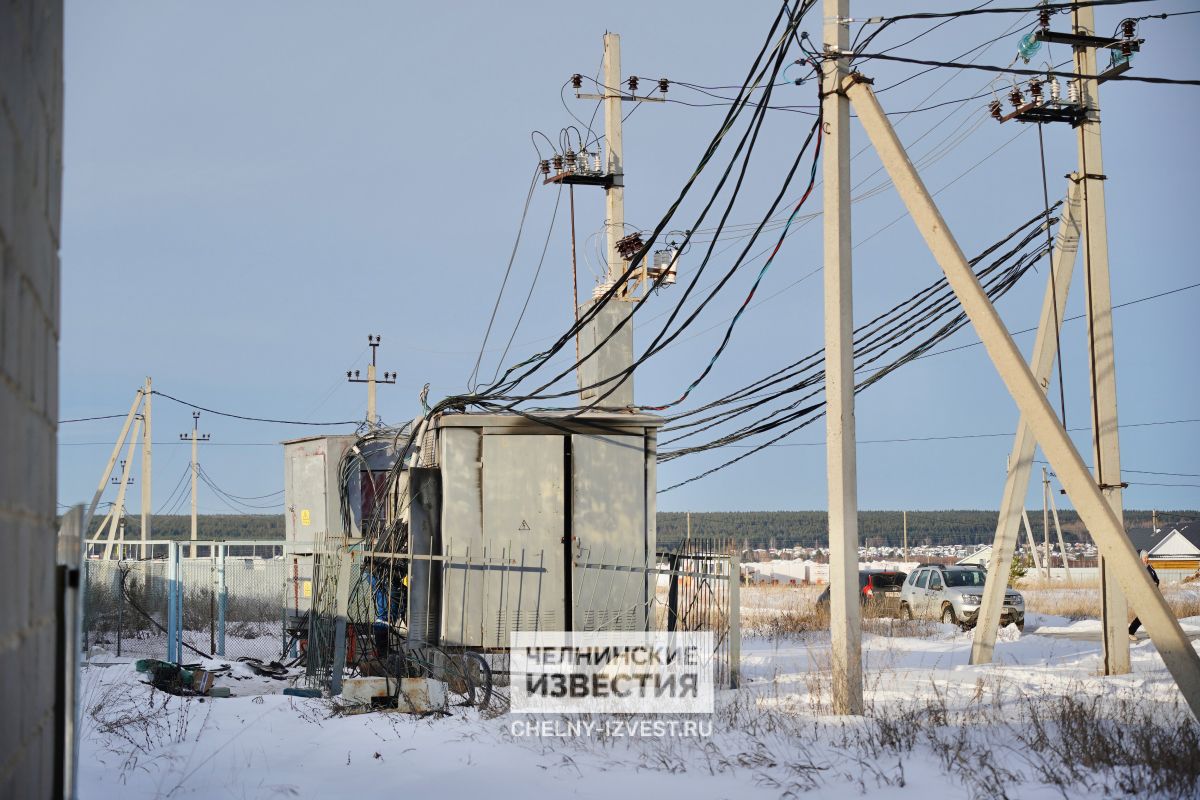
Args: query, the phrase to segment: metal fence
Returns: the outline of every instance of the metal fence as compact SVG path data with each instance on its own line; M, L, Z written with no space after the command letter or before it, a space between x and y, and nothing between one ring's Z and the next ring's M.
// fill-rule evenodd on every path
M550 554L513 547L458 552L447 544L443 555L373 553L353 548L318 553L314 574L313 615L308 624L307 660L309 684L337 691L342 668L350 669L383 657L375 643L398 634L406 641L423 641L446 649L492 653L502 665L512 631L712 631L714 680L718 687L737 686L740 650L738 557L728 549L690 543L658 554L649 567L643 557L625 558L620 554L575 552L568 586L563 585L562 551Z
M191 558L192 543L154 541L113 548L111 559L90 557L84 561L84 647L88 650L98 647L120 657L155 657L178 662L203 657L236 659L244 656L266 661L278 660L294 653L296 646L289 633L302 595L310 593L296 568L312 547L277 542L195 543L196 556Z

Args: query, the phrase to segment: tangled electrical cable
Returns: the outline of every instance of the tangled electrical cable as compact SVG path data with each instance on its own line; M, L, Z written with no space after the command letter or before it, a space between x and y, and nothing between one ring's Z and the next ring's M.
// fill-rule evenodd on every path
M804 395L735 430L701 444L658 452L658 460L663 462L725 446L774 431L792 423L798 423L751 450L688 479L659 490L663 493L717 472L786 437L823 416L823 401L804 404L820 393L824 378L822 349L702 407L669 417L664 432L686 430L690 431L663 442L666 446L712 429L781 398L808 390ZM855 330L855 372L865 369L937 324L934 330L885 366L874 369L874 373L856 385L856 394L931 349L968 323L944 277ZM1010 242L1017 242L976 273L992 302L1004 295L1046 252L1047 245L1039 242L1043 221L1050 225L1049 215L1060 203L1048 211L1043 211L972 259L973 268ZM684 423L679 421L734 403L741 403L730 409ZM784 382L788 384L763 396L754 395ZM1039 243L1034 249L1027 249L1031 243Z

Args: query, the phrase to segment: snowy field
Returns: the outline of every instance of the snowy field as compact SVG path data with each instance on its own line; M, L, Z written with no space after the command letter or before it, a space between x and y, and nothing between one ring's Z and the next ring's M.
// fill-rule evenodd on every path
M869 620L864 638L866 717L845 719L830 715L829 633L767 622L801 616L815 595L810 589L746 589L742 597L747 628L742 655L743 688L720 692L709 736L656 736L670 726L649 726L630 737L631 725L597 725L591 734L576 735L580 719L536 718L549 723L541 736L522 735L524 717L458 708L445 716L418 718L393 711L345 715L329 700L293 698L280 693L288 683L257 677L241 665L218 684L231 686L235 697L224 699L177 698L151 690L129 664L87 667L82 677L81 798L249 798L540 797L835 798L894 793L909 797L971 798L1200 797L1200 732L1151 643L1144 639L1132 645L1133 673L1102 679L1096 620L1031 613L1024 635L1012 627L1002 630L995 664L969 667L970 634L941 624ZM1188 632L1200 638L1200 616L1182 620ZM671 722L668 718L639 717L614 722Z

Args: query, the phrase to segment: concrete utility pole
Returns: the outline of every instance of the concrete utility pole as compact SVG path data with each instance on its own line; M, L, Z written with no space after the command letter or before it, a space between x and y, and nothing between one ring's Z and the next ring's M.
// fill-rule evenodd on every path
M1109 271L1098 84L1095 79L1080 80L1080 101L1087 111L1086 119L1077 129L1079 168L1077 179L1082 186L1085 295L1091 381L1094 478L1123 530L1123 506L1118 427L1110 277ZM1127 602L1102 553L1099 558L1104 667L1104 675L1127 674L1131 668L1127 633ZM1074 47L1074 63L1076 74L1097 75L1096 47L1092 44ZM1076 6L1073 10L1074 34L1095 37L1094 9L1090 6Z
M622 254L624 234L624 176L622 102L665 102L665 98L637 94L638 79L632 75L627 81L622 81L620 39L617 33L605 33L604 40L602 94L580 93L581 75L573 76L577 98L602 101L604 105L606 157L603 175L581 174L569 165L563 173L547 178L545 183L599 185L605 188L607 272L605 288L618 282L628 268L629 260ZM599 309L578 333L577 346L581 358L594 351L578 368L581 402L599 402L608 407L624 408L634 405L634 382L632 373L616 381L602 382L628 370L633 364L633 323L629 316L632 309L620 302L612 302ZM613 300L634 301L637 287L644 287L652 274L644 258L639 272L635 273L632 293L628 282L617 287ZM597 300L583 302L578 311L588 312ZM640 249L640 244L625 242L626 253ZM659 91L666 93L669 81L663 79L657 82ZM623 89L626 84L630 90L626 94Z
M103 555L104 560L110 560L114 541L119 528L124 516L124 510L127 487L131 481L130 474L134 452L134 447L139 436L142 419L139 415L135 420L132 435L129 437L126 460L122 461L122 470L118 485L119 485L117 498L112 510ZM122 551L117 557L121 558L125 556Z
M1063 536L1059 517L1053 492L1049 492L1050 507L1053 517L1056 532L1059 545L1064 572L1064 577L1068 584L1071 583L1071 576L1067 553Z
M189 434L180 434L180 440L191 440L191 515L190 538L192 542L189 549L189 558L196 558L196 544L198 529L197 506L197 484L199 472L198 455L198 443L210 441L210 434L199 434L198 427L199 411L193 411L193 428Z
M1048 580L1050 576L1050 566L1051 562L1049 520L1049 481L1047 469L1043 466L1042 470L1043 478L1043 507L1044 561L1047 571Z
M144 405L142 417L144 421L141 475L141 508L140 531L141 545L139 551L139 558L143 559L147 558L147 541L151 538L152 518L152 380L147 375L143 389Z
M1200 659L1175 616L1142 567L1118 515L1092 475L1048 401L1043 388L1031 372L906 153L871 89L861 77L853 74L835 88L844 90L855 106L860 121L913 220L978 335L1005 386L1028 423L1047 458L1117 580L1124 595L1128 595L1195 717L1200 718Z
M143 391L140 387L135 393L135 397L129 411L126 416L121 430L102 475L96 491L83 519L83 528L85 537L88 536L88 532L97 507L115 466L122 446L125 441L143 398Z
M367 369L367 375L366 379L360 378L359 370L347 371L347 380L352 383L366 383L368 387L368 398L366 422L371 426L379 426L379 419L377 413L376 388L378 383L389 384L396 384L396 372L385 372L383 379L377 379L376 368L377 349L380 344L381 336L376 334L368 334L368 343L371 350L371 362Z
M607 149L607 172L612 181L605 189L608 273L608 282L615 282L624 272L624 262L617 244L624 236L624 191L623 148L620 35L615 33L605 33L604 40L603 71L604 76L605 134Z
M991 662L1013 559L1025 510L1036 440L1023 415L1018 424L1012 450L1008 458L1008 468L983 598L975 630L970 664ZM1046 390L1057 353L1057 342L1079 242L1081 212L1081 189L1072 182L1062 210L1034 346L1029 366L1039 384ZM1030 544L1037 572L1042 567L1036 564L1037 556L1030 533Z
M1027 513L1023 510L1022 515L1027 541L1036 573L1040 574L1043 579L1048 579L1048 569L1044 570L1037 546L1033 537L1031 525ZM1007 574L997 578L1002 578L1007 582Z
M858 538L854 398L851 230L849 101L842 87L842 79L849 71L849 60L840 56L849 49L849 0L824 0L824 53L839 56L823 61L823 134L826 139L822 160L824 191L824 317L828 503L830 554L830 618L832 647L834 713L859 715L863 713L863 686L861 644L861 609L858 597Z

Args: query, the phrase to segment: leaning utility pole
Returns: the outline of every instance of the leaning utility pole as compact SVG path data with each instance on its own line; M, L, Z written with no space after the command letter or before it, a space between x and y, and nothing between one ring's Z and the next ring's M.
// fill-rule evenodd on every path
M834 713L859 715L863 713L863 687L861 641L861 610L858 595L858 542L854 397L851 229L849 101L841 83L849 72L849 60L843 56L849 49L849 0L824 0L824 50L827 57L823 62L823 134L826 139L822 158L824 190L824 312L827 482L830 559L830 618L832 647Z
M376 387L378 383L395 384L396 380L396 373L385 371L383 379L376 379L376 363L377 349L380 344L381 336L376 334L368 334L368 343L371 350L371 362L367 369L367 379L362 379L358 370L350 371L346 373L348 381L352 383L364 383L368 384L367 424L372 427L379 426L379 419L377 414Z
M198 456L198 443L202 441L206 442L210 440L210 434L199 434L198 427L199 411L193 411L193 428L189 434L180 434L180 440L191 440L191 517L190 538L192 543L189 549L189 558L196 558L196 544L198 529L197 506L197 482L199 473Z
M1119 522L1123 525L1123 507L1118 428L1111 294L1105 208L1105 196L1100 124L1098 82L1095 78L1079 79L1081 103L1086 111L1086 117L1076 130L1080 171L1075 179L1082 185L1085 294L1091 384L1094 471L1096 482ZM1126 626L1127 606L1125 597L1101 553L1099 560L1104 670L1105 675L1129 673L1131 667ZM1075 73L1094 77L1097 73L1096 42L1084 38L1074 46ZM1074 33L1076 37L1095 37L1094 10L1089 4L1073 8Z
M119 457L120 450L138 413L138 409L143 399L143 389L139 388L136 392L133 402L124 420L121 430L99 482L97 489L83 519L83 529L86 537L90 530L90 526L97 507Z
M143 391L144 401L142 417L144 422L141 473L142 473L140 533L141 543L139 554L140 559L147 559L147 541L151 538L152 516L152 380L147 375Z
M132 434L129 438L126 459L121 462L121 476L119 480L114 478L119 487L117 498L111 513L103 557L106 561L111 558L113 546L117 532L124 518L125 510L125 500L127 488L132 481L130 475L135 445L139 435L142 418L139 414L135 419ZM124 553L119 551L118 558L124 558Z
M1175 616L1140 564L1121 520L1087 466L1012 339L904 149L865 78L853 73L831 88L849 95L862 125L913 220L985 348L988 355L1100 551L1110 562L1123 594L1128 595L1194 716L1200 719L1200 659Z

